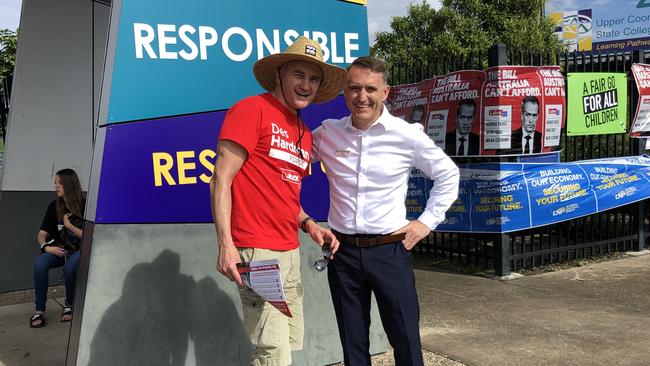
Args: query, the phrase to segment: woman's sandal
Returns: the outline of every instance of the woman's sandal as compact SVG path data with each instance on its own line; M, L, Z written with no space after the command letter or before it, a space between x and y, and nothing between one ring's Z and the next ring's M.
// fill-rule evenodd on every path
M44 315L41 313L35 313L30 319L29 323L31 328L40 328L46 326L46 321ZM40 323L36 324L34 324L38 321L40 321Z
M64 306L61 316L61 322L69 322L72 320L73 308L70 306L66 306L65 308Z

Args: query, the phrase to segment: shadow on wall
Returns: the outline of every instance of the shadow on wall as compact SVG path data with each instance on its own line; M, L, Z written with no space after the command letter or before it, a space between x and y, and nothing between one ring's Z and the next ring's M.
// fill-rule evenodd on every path
M195 365L249 365L252 347L244 331L242 322L231 298L219 288L215 280L207 277L196 283L191 276L180 274L180 255L166 249L151 263L142 263L133 267L126 276L121 298L110 306L101 320L91 344L89 365L97 366L134 365L185 365L188 352L189 338L194 343Z

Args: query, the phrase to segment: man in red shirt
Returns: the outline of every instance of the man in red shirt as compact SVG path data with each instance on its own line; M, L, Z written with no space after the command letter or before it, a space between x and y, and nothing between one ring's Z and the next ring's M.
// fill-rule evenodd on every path
M338 241L331 231L320 226L302 210L299 200L302 177L307 175L311 159L312 135L300 117L300 110L312 103L323 103L335 98L344 87L347 72L342 68L324 63L319 43L300 36L282 53L266 56L254 65L253 71L258 82L269 93L248 97L234 104L226 116L220 133L214 172L210 187L212 208L217 234L218 253L216 266L218 271L239 285L246 330L254 347L252 365L291 365L291 351L301 349L304 330L303 319L298 232L298 226L320 246L330 240L333 254L338 247ZM288 318L249 289L245 288L236 267L237 263L278 258L286 299L293 317Z

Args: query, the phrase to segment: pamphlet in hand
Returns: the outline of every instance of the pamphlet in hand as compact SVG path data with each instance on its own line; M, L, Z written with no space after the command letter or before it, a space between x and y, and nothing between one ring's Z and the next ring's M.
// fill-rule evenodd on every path
M237 264L238 271L245 285L251 289L261 297L288 317L293 317L287 303L283 288L278 259L265 260L246 262Z

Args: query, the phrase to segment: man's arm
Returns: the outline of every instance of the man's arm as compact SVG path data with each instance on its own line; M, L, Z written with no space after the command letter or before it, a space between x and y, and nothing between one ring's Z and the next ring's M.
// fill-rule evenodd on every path
M240 145L230 140L221 140L218 144L216 161L212 178L210 182L211 208L217 234L217 239L218 255L216 261L216 266L217 270L232 281L236 282L240 287L244 286L236 266L240 261L239 253L233 243L231 231L231 222L232 200L231 189L233 180L235 176L240 170L244 163L248 155L247 151Z
M315 220L311 219L306 221L305 228L312 239L315 242L321 247L322 247L326 240L330 242L330 249L333 255L337 251L339 246L339 242L335 235L330 230L325 228L319 225ZM301 206L300 211L298 218L298 223L300 224L309 217L304 211Z
M416 136L415 167L419 169L434 181L425 209L418 219L412 221L394 233L405 233L404 246L409 250L430 233L445 217L445 213L458 196L459 174L458 168L452 160L424 134Z

